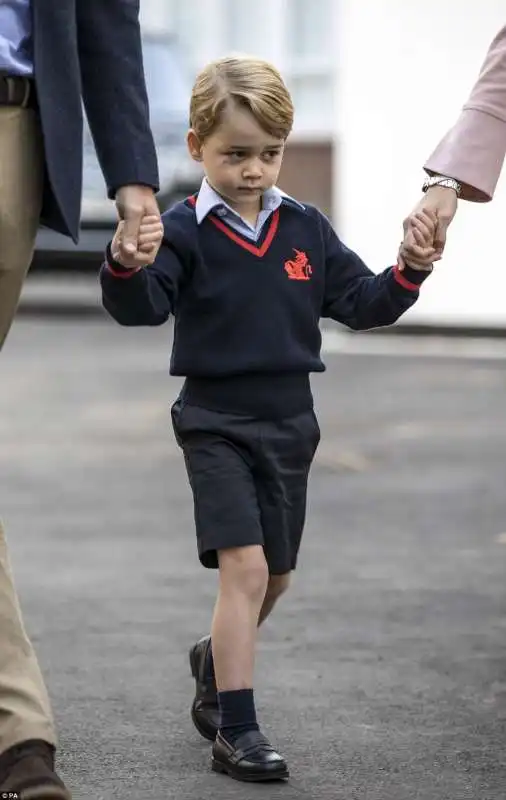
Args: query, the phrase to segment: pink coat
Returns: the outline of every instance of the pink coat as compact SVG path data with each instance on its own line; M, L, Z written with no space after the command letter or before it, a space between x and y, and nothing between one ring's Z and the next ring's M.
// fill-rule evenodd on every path
M456 123L439 144L424 166L428 174L440 174L457 179L463 184L463 199L478 202L486 202L492 199L506 154L506 26L504 26L492 42L478 79Z

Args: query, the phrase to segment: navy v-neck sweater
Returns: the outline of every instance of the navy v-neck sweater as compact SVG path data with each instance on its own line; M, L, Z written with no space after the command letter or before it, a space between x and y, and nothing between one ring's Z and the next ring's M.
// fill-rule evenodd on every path
M154 264L136 271L127 270L112 260L110 248L100 274L104 308L121 325L160 325L174 314L174 338L170 369L172 375L194 378L227 378L250 375L304 375L325 370L321 357L320 317L331 318L357 331L393 324L417 299L420 285L429 273L407 268L401 272L394 266L377 275L370 271L358 256L342 243L323 214L311 206L300 207L287 199L265 225L258 241L254 242L242 236L212 213L197 225L193 198L189 198L163 214L164 240Z

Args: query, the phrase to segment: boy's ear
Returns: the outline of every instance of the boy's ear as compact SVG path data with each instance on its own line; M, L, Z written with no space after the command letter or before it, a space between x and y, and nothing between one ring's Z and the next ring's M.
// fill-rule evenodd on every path
M193 129L190 129L187 134L186 140L189 153L193 160L201 162L202 160L201 144L197 135Z

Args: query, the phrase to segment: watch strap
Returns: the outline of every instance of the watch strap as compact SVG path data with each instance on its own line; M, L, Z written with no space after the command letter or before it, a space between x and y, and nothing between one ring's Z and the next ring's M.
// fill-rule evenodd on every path
M428 178L424 183L421 190L425 193L431 186L439 186L453 189L456 193L458 197L461 195L462 190L462 186L456 179L440 175L435 175Z

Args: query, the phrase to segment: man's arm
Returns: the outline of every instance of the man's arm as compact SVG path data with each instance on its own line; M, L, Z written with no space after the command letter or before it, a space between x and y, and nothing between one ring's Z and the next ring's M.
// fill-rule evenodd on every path
M76 0L78 46L82 81L83 98L98 157L107 185L110 197L114 198L118 188L127 185L144 185L158 190L158 172L155 148L150 128L148 103L143 66L139 20L139 0Z
M82 79L83 98L98 157L111 199L115 198L119 217L125 221L121 250L125 257L135 255L139 264L143 263L143 253L139 253L138 236L142 218L160 214L154 193L159 187L156 151L149 123L149 110L143 65L139 18L139 0L76 0L78 49Z
M462 184L462 199L477 202L491 201L504 162L506 151L506 25L499 32L491 44L477 81L456 123L439 144L425 165L425 170L432 175L437 174L454 178Z

